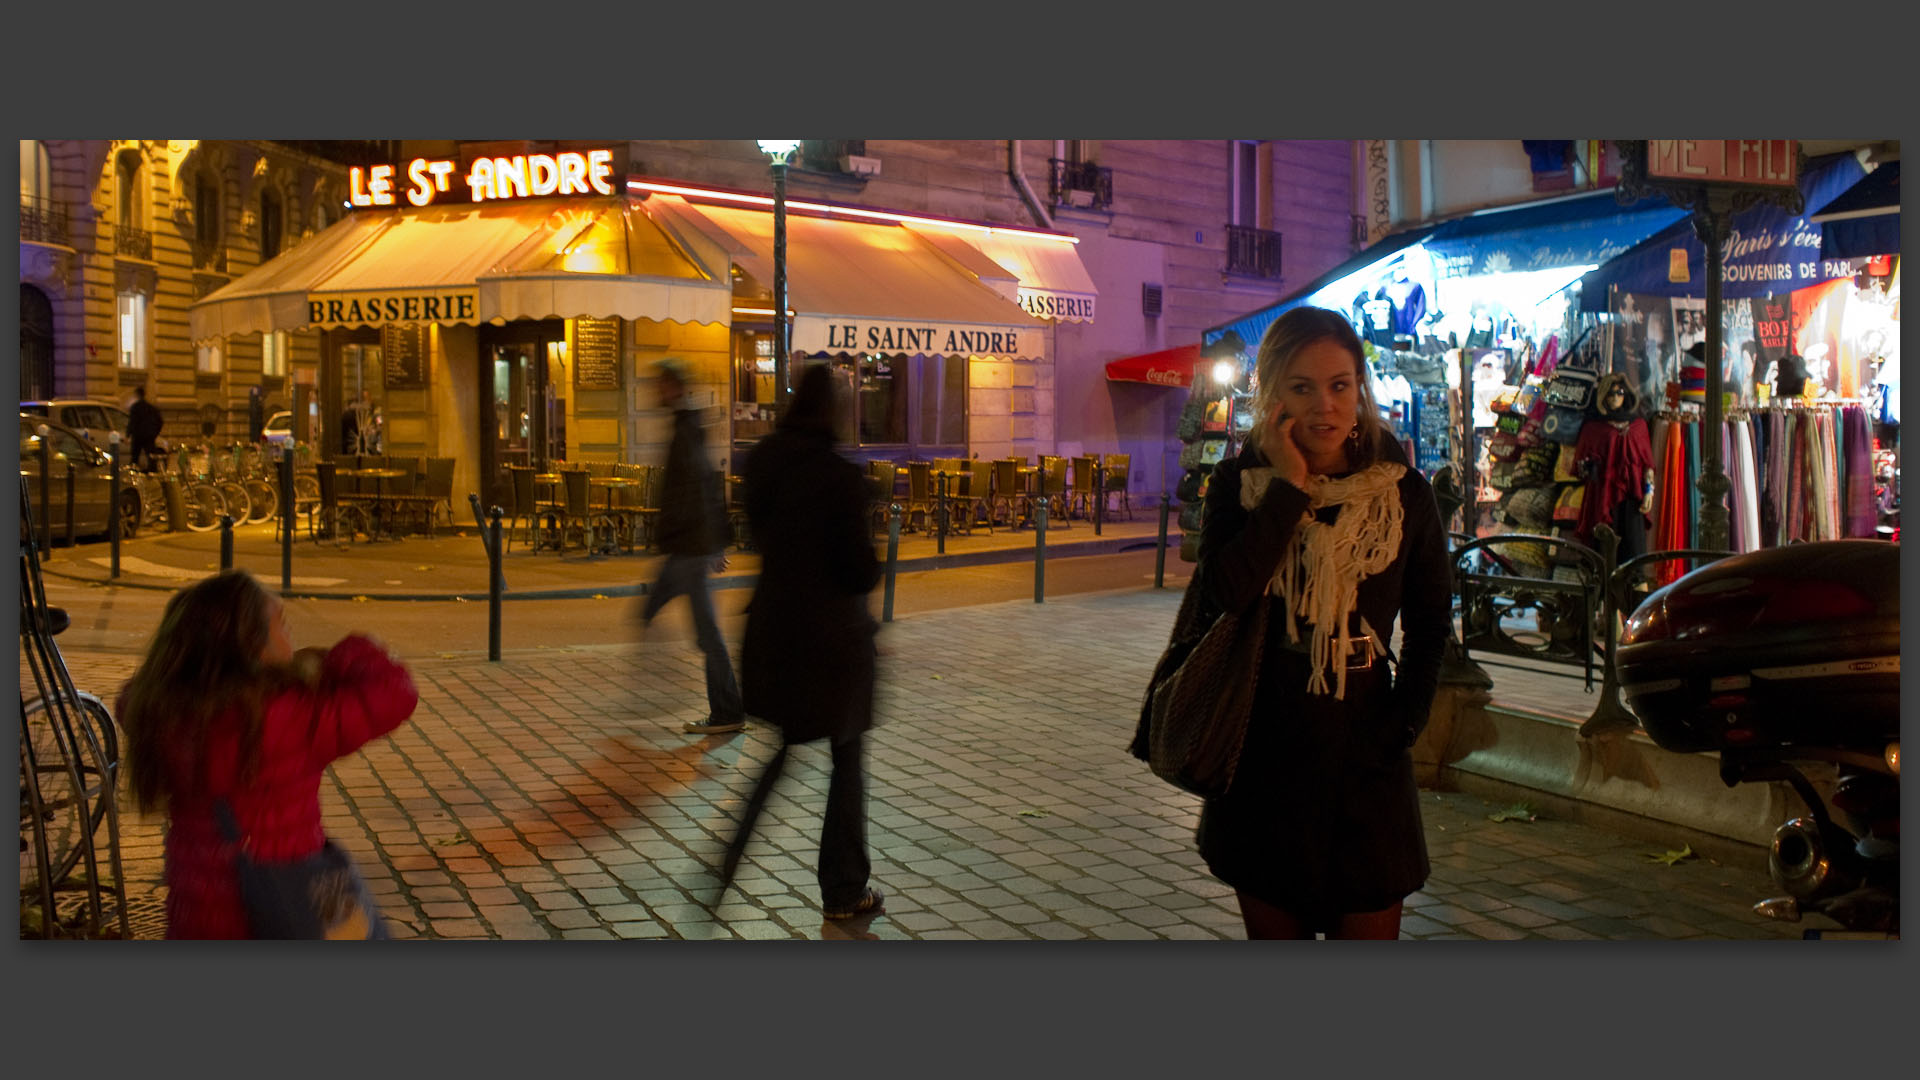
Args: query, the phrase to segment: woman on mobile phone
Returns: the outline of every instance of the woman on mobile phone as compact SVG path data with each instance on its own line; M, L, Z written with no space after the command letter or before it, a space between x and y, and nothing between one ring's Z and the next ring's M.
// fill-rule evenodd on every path
M1396 938L1404 898L1424 885L1429 868L1409 749L1427 720L1449 621L1450 585L1443 528L1429 483L1406 460L1372 399L1360 341L1345 316L1304 306L1285 313L1270 327L1257 352L1256 427L1241 455L1216 466L1209 484L1197 569L1208 603L1220 611L1243 611L1256 602L1272 605L1247 737L1231 789L1205 803L1198 830L1199 851L1216 877L1236 889L1249 938ZM1398 619L1402 645L1395 664L1387 646Z

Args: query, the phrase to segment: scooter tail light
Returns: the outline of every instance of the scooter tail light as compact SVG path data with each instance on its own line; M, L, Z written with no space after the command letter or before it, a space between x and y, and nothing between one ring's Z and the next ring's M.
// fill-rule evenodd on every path
M1875 606L1873 601L1848 586L1827 580L1796 580L1785 583L1770 593L1754 619L1753 626L1792 625L1813 622L1828 622L1871 615Z
M1627 619L1620 643L1626 645L1666 638L1671 634L1664 601L1655 601L1644 604Z

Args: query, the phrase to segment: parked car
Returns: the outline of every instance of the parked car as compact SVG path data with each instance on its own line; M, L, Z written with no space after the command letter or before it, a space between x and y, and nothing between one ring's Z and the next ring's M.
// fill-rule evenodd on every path
M29 489L31 514L41 514L41 437L37 430L44 425L52 453L47 507L52 536L65 535L67 476L70 469L73 474L73 517L75 538L107 533L111 500L111 462L105 452L82 438L78 432L43 415L21 411L20 416L19 469ZM123 486L120 495L123 537L133 535L142 511L139 492L131 486ZM36 518L34 524L37 531L41 524Z
M265 422L262 434L263 441L272 444L290 446L295 442L292 413L288 411L280 411L273 414Z
M126 411L113 404L81 399L54 399L50 400L21 402L19 411L45 417L77 434L102 449L108 445L107 431L115 431L119 433L124 445L129 436L129 418Z

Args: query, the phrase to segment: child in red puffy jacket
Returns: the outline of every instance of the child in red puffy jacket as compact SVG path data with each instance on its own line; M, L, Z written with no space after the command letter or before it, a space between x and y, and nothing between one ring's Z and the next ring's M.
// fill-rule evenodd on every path
M294 861L315 855L323 845L319 783L329 764L394 729L412 714L419 697L407 670L369 637L350 634L328 650L292 648L283 603L244 571L227 571L172 596L141 666L119 696L117 715L127 737L126 775L140 810L165 809L168 819L164 848L168 938L249 938L234 862L235 846L223 836L216 806L228 806L253 859L264 862ZM376 914L368 936L381 936Z

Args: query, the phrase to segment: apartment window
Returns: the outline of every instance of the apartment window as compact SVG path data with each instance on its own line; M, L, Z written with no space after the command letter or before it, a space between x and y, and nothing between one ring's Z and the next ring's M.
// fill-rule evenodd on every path
M118 367L123 370L146 370L149 365L149 347L147 323L147 300L144 294L137 292L122 292L118 294L119 354Z
M37 140L20 140L21 162L21 195L23 200L41 200L50 201L52 197L50 158L44 143Z
M196 176L194 188L195 243L203 254L210 254L218 247L220 240L220 202L217 182L209 173L202 171Z
M1259 226L1259 201L1258 162L1261 144L1252 140L1233 140L1231 144L1232 162L1231 185L1231 224L1245 226Z
M223 355L221 347L217 344L203 344L196 347L196 374L219 374L223 369Z
M288 354L288 334L284 331L262 333L262 375L270 377L283 377L287 374Z
M260 258L263 262L276 256L280 251L284 228L284 217L283 204L278 194L271 190L263 190L260 197L259 215L260 221Z
M140 187L141 160L137 151L123 151L117 158L115 176L115 200L116 224L123 229L139 229L143 227L143 217Z

